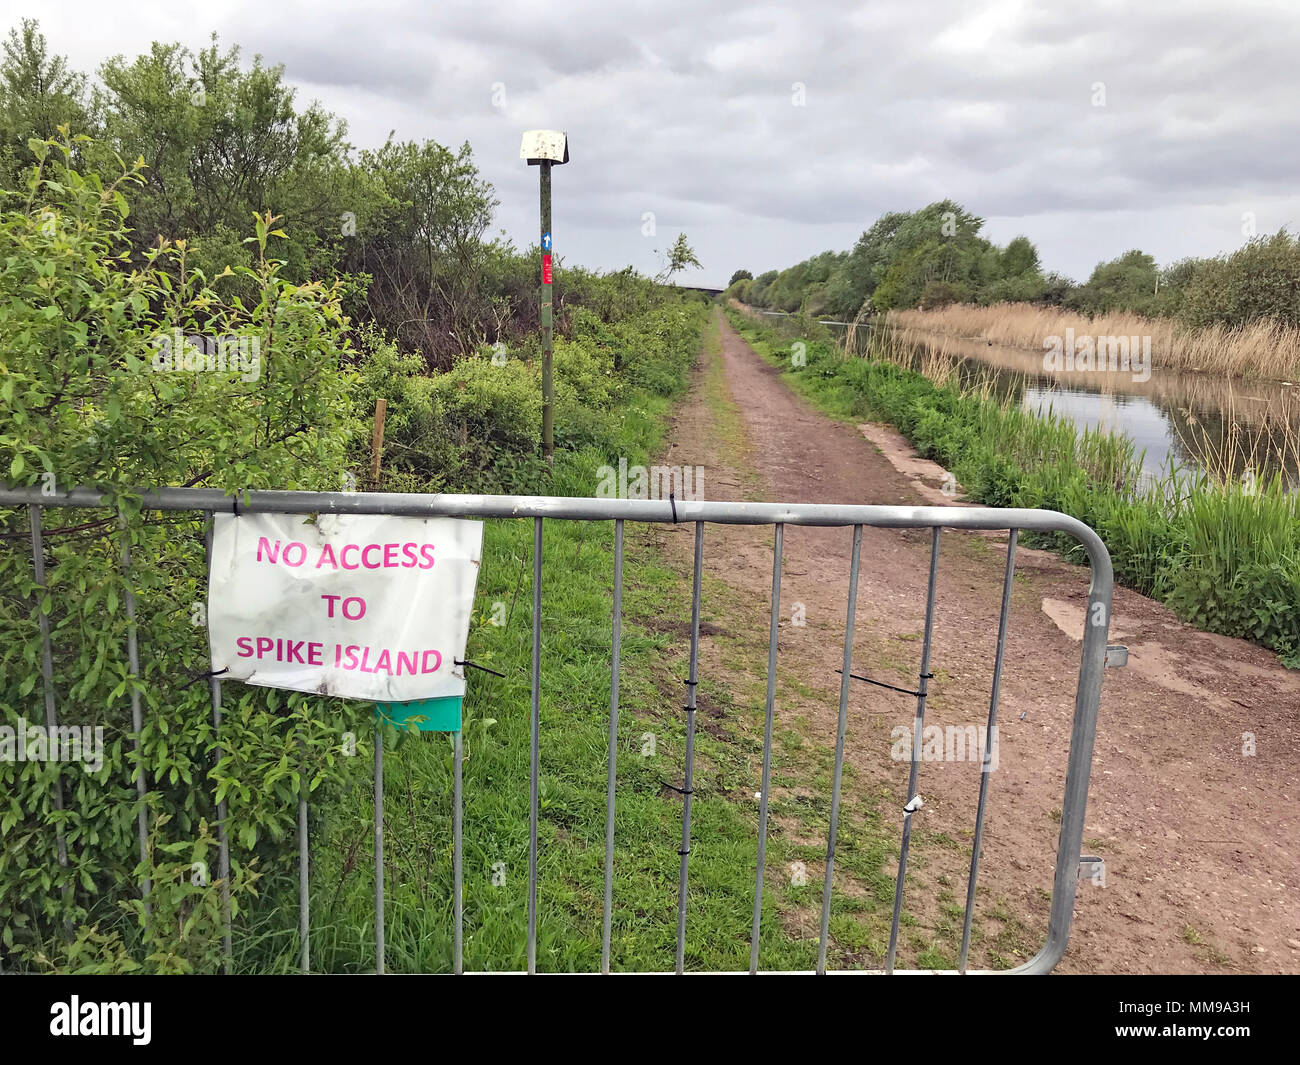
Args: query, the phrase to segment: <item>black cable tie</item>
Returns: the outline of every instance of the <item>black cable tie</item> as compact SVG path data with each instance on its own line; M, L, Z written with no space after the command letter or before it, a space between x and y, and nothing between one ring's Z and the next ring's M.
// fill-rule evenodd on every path
M698 708L693 706L688 705L683 707L682 709L688 713L692 713L696 712Z
M504 679L506 676L505 674L467 660L459 660L453 659L454 665L461 666L465 666L485 672Z
M688 679L683 681L683 683L689 686L698 686L699 681Z
M868 677L850 673L850 678L862 681L885 689L915 697L919 697L922 693L918 691L914 691L878 681ZM837 669L835 673L842 674L843 670Z
M672 510L672 520L674 524L678 524L678 519L676 510L674 493L670 490L670 503Z
M693 789L687 789L679 788L661 779L660 781L663 786L685 796L693 794Z
M677 853L681 856L688 856L691 850L687 849L679 849Z
M239 491L234 494L232 501L233 503L233 513L237 518L240 514L239 507Z
M933 679L936 675L933 673L923 673L919 675L921 679Z
M182 690L186 689L199 681L215 678L229 672L229 666L218 671L204 671L194 676L186 684L182 686Z

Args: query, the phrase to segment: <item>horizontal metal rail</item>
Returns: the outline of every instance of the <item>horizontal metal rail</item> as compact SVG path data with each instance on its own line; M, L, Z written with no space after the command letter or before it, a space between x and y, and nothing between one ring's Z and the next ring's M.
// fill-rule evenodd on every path
M1095 532L1077 519L1056 511L1036 509L961 507L607 499L597 498L460 494L422 494L256 490L233 496L212 488L139 489L140 509L164 511L206 511L220 513L328 513L430 517L441 516L485 518L555 518L571 520L623 520L639 522L684 524L699 521L718 524L759 525L908 527L997 530L1020 529L1067 532L1077 538L1088 552L1096 581L1108 584L1113 579L1108 551ZM0 506L35 505L45 507L104 507L104 494L80 487L47 495L41 489L0 487Z
M1047 937L1041 952L1009 973L1049 972L1064 954L1071 922L1113 590L1110 554L1095 532L1078 520L1056 511L990 508L606 499L558 497L281 491L248 491L236 496L204 488L158 488L136 492L141 510L211 513L278 513L522 519L534 520L531 700L530 842L527 971L536 971L538 811L540 724L542 530L545 519L615 522L616 536L604 893L601 971L610 972L610 955L621 601L623 522L695 524L690 669L687 685L687 735L679 890L676 972L684 972L687 885L699 639L699 624L704 524L771 525L775 530L763 765L750 972L758 971L780 589L783 526L852 527L853 535L834 780L817 971L824 974L849 683L852 674L852 639L863 526L932 530L926 629L919 680L918 700L889 954L884 972L906 972L893 967L906 871L908 830L919 803L917 776L936 589L936 564L940 529L1008 531L1009 539L989 720L994 729L1005 647L1017 536L1023 531L1067 533L1082 544L1090 562L1091 582L1069 754ZM44 584L39 512L44 508L96 509L110 505L103 493L86 487L57 492L0 486L0 506L30 506L36 586ZM376 729L375 768L376 972L384 972L383 758L381 730ZM462 752L459 733L454 740L453 876L454 880L454 972L462 972L461 805ZM988 790L989 751L985 750L959 969L965 972ZM301 969L309 971L307 804L305 794L298 801ZM221 684L212 681L212 714L218 733L221 725ZM47 719L54 719L55 701L48 666L44 672ZM219 810L222 874L229 875L223 810ZM230 963L229 902L223 906L226 929L223 954ZM140 675L132 625L129 669ZM48 626L41 625L44 661L50 654ZM141 727L136 694L134 726L137 744ZM140 884L147 906L150 884L146 877ZM144 772L136 780L144 797Z

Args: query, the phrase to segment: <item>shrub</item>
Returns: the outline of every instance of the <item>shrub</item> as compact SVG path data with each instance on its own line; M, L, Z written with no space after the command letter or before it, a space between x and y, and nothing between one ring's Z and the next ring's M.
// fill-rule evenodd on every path
M255 295L247 300L223 300L204 272L191 268L184 243L161 244L142 263L126 268L128 192L140 180L137 166L108 184L71 168L75 145L65 132L60 140L30 142L38 161L21 192L5 194L0 223L0 347L7 418L0 434L0 470L11 483L63 489L79 483L101 491L106 510L47 512L44 546L47 591L34 586L26 512L0 510L0 723L11 727L43 719L38 609L48 613L59 721L105 730L104 759L98 768L0 760L0 932L7 957L19 965L121 968L123 951L157 971L213 969L220 950L216 869L200 883L192 864L211 860L216 794L227 799L233 865L230 885L236 921L256 903L258 873L273 874L288 861L297 789L329 789L343 781L340 729L354 713L347 705L241 685L226 695L221 760L215 763L208 690L189 681L208 667L203 628L192 623L204 598L203 517L144 512L135 490L138 485L206 485L232 492L246 488L336 488L359 429L348 404L347 340L336 287L286 282L269 250L280 237L270 216L256 218L251 264L232 271ZM158 372L155 361L179 333L257 341L258 374L214 370ZM141 864L135 832L135 773L147 779L148 854ZM135 880L147 874L154 882L154 919L146 929ZM138 693L146 719L136 758L130 699ZM124 651L130 628L139 633L140 671L133 677ZM128 589L136 596L136 622L126 616ZM64 812L53 812L55 785L63 789ZM69 844L67 866L58 862L59 836Z

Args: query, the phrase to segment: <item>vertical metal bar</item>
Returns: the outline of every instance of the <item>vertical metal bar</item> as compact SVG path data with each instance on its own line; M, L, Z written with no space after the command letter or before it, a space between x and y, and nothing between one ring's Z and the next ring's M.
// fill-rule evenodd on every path
M1046 942L1039 954L1013 972L1049 972L1062 957L1067 946L1078 881L1077 871L1084 830L1087 798L1113 596L1113 566L1104 542L1088 529L1090 540L1080 537L1088 551L1092 569L1079 676L1071 735L1055 873Z
M767 685L758 837L756 882L750 953L750 974L757 973L763 887L765 868L766 834L768 817L775 686L777 661L781 571L783 548L783 523L775 523Z
M300 971L305 974L310 972L310 912L309 889L309 839L307 787L308 782L304 771L300 779L300 791L298 799L299 901L300 947Z
M686 712L687 716L683 793L682 839L680 849L678 919L675 970L679 976L684 972L686 919L693 785L693 769L695 742L695 720L697 705L699 637L702 578L702 555L704 523L696 521L693 570L690 649Z
M534 535L532 631L530 799L530 835L528 913L527 970L531 975L536 971L537 893L539 778L540 688L541 632L542 550L543 518L534 518Z
M382 718L376 720L374 742L374 827L375 859L375 900L376 974L383 975L385 970L384 861L383 799L384 793L383 770L383 757L384 735Z
M925 708L928 689L930 653L931 649L939 548L940 527L932 528L932 544L927 594L926 613L921 665L912 741L912 751L906 802L909 806L915 796L919 769ZM902 906L913 811L905 808L886 970L889 975L893 973Z
M453 966L455 974L463 974L463 887L462 880L463 866L462 843L463 829L462 798L463 756L462 732L458 729L453 735L453 897L454 951Z
M232 914L230 880L230 856L227 829L227 801L223 798L217 805L218 863L218 877L222 881L221 896L221 908L223 932L223 971L229 975L233 953L232 934ZM215 733L219 739L222 720L222 690L220 678L210 677L209 682L212 714ZM224 752L219 743L214 752L214 764L219 763L224 756Z
M855 524L853 532L844 648L842 662L840 700L833 777L832 800L823 891L817 972L824 975L826 968L834 861L837 837L843 762L846 738L847 716L860 564L860 555L863 527Z
M147 817L146 805L147 789L141 735L144 726L139 687L139 664L136 601L130 575L131 559L131 540L125 514L119 510L119 523L122 531L121 568L125 583L124 602L128 624L127 631L128 664L131 681L131 705L134 746L137 757L137 772L136 781L138 801L137 826L141 864L144 869L148 868ZM144 906L146 931L153 914L150 899L152 887L151 879L145 871L142 876L140 885Z
M1008 627L1018 530L1012 527L1009 532L1008 548L995 661L981 770L981 776L970 872L969 876L960 955L958 970L962 974L966 973L978 873L985 820L987 797L992 768L992 750L996 743L997 714Z
M38 598L38 624L42 648L41 664L46 728L50 737L54 737L58 724L54 686L49 616L45 608L46 578L43 553L41 508L34 504L28 506L30 523L34 577ZM63 823L61 817L56 824L56 840L57 860L63 869L69 864ZM52 800L55 811L61 814L64 808L64 797L61 776L56 762L56 774L52 788ZM65 893L71 885L65 884Z
M619 518L615 523L612 628L611 679L606 810L604 888L602 935L602 973L609 974L612 930L612 908L618 725L623 575L623 554L624 520Z
M222 881L221 898L221 908L223 931L223 972L230 974L233 953L232 936L232 915L230 885L230 865L227 829L227 801L223 798L217 802L218 878ZM224 756L220 738L223 714L221 681L219 677L209 676L209 684L211 712L216 744L214 750L214 766L220 763ZM206 516L205 541L205 562L210 574L214 530L212 512L207 512Z

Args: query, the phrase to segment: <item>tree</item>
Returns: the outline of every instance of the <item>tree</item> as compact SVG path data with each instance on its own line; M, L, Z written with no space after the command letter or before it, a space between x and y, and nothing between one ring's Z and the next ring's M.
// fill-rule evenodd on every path
M872 304L879 310L913 307L923 304L928 286L937 283L930 291L943 301L970 300L997 276L999 256L996 247L978 234L984 222L950 199L931 204L898 220L882 250L882 265L887 265L886 273L871 295Z
M65 56L49 56L47 43L35 20L23 19L19 27L11 30L3 46L4 59L0 66L0 162L5 180L15 182L36 160L28 146L29 137L44 140L54 137L60 126L67 125L77 134L87 133L89 122L84 100L85 75L69 70Z
M778 270L769 270L759 275L753 282L749 290L752 304L759 307L767 306L768 291L778 277Z
M745 269L738 269L732 274L727 287L729 288L739 281L753 278L752 273Z
M1217 323L1228 326L1239 326L1255 320L1271 318L1291 327L1300 326L1300 239L1282 230L1273 235L1254 239L1229 255L1198 261L1194 265L1178 264L1165 274L1172 284L1182 286L1179 316L1191 326L1202 327Z
M374 277L367 297L369 309L375 320L401 343L418 339L430 365L446 366L455 353L468 351L487 339L481 324L490 317L489 300L480 283L491 252L482 239L498 203L492 186L479 174L468 142L455 151L435 142L390 142L376 152L362 152L361 169L376 176L387 202L377 216L374 228L363 234L358 267Z
M1036 248L1027 237L1017 236L1000 252L999 263L1001 276L1005 278L1015 278L1039 270L1039 258Z
M856 314L881 281L888 267L893 239L900 225L908 217L907 213L892 212L885 214L860 236L853 249L839 265L827 284L827 310L833 314L850 317Z
M1096 314L1119 310L1148 313L1155 298L1158 272L1154 259L1151 255L1135 249L1127 252L1113 260L1098 264L1086 283L1074 291L1067 300L1067 305L1088 314Z
M284 218L284 227L293 236L276 250L291 278L302 280L335 262L343 237L342 204L355 213L365 210L354 173L349 167L345 125L314 104L300 111L280 66L266 67L257 56L249 70L240 69L238 48L222 51L214 34L210 46L196 53L178 44L154 43L148 53L128 62L121 55L106 61L99 70L104 88L96 94L96 107L102 116L105 142L98 152L98 170L110 171L115 157L145 160L145 182L133 209L134 244L138 253L164 239L207 237L222 253L215 259L201 259L204 268L227 265L216 260L242 250L241 238L252 214L271 211Z
M656 282L665 283L675 274L688 267L703 268L689 244L684 233L679 233L673 245L669 250L667 261L664 268L655 278Z
M994 247L979 234L984 222L952 200L941 200L913 212L891 212L882 216L860 237L852 251L838 263L826 283L824 301L827 312L850 317L856 314L868 298L877 308L917 306L928 283L935 281L951 287L940 291L976 291L997 271L991 256Z

